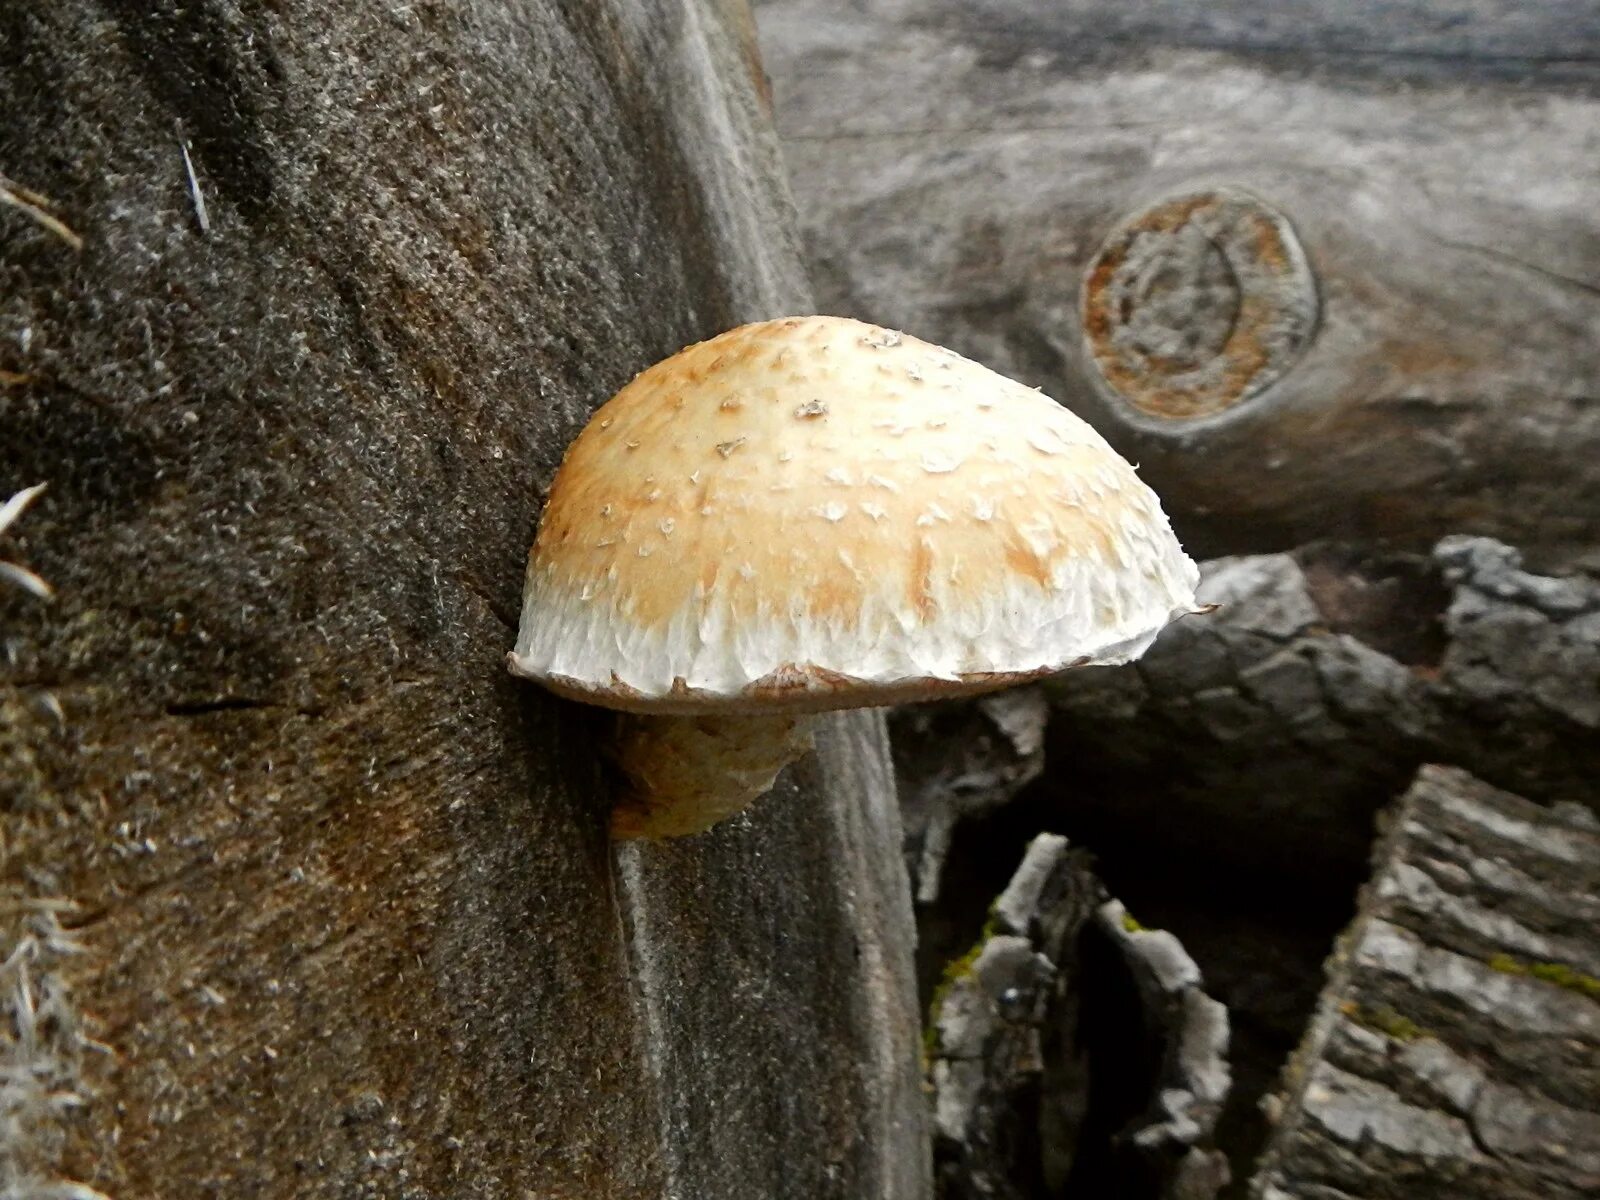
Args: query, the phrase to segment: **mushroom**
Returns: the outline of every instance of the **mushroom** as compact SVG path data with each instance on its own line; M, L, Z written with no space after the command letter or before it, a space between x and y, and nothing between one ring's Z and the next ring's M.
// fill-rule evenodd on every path
M623 711L617 755L628 786L611 819L614 837L671 837L698 832L742 810L810 747L813 713L987 692L1075 666L1136 659L1170 620L1195 609L1196 566L1182 551L1154 494L1091 426L1047 397L947 350L894 331L840 318L811 315L746 325L686 349L641 373L598 411L569 449L554 480L531 555L512 671L567 697Z

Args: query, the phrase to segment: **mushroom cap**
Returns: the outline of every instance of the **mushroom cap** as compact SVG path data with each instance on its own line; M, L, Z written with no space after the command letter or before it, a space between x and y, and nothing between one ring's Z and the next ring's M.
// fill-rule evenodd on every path
M682 714L758 709L818 710L880 705L990 690L1076 665L1119 663L1139 656L1169 620L1195 608L1196 566L1182 551L1153 492L1091 426L1047 397L941 347L854 320L813 315L749 324L695 345L644 371L600 409L568 450L551 489L530 561L512 670L570 697L622 710Z

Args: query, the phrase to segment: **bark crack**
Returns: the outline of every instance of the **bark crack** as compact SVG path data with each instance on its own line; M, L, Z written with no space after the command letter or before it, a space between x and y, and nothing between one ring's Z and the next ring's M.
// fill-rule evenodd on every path
M1505 251L1471 242L1447 238L1429 232L1428 239L1444 247L1488 258L1523 271L1530 272L1565 286L1573 288L1593 296L1600 296L1600 284L1568 275Z

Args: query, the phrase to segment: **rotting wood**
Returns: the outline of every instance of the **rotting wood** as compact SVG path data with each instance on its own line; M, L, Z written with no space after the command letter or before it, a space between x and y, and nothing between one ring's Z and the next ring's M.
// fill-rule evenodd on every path
M939 897L942 867L958 826L1004 805L1043 771L1045 730L1050 710L1042 692L1036 687L1021 687L971 700L903 706L890 712L889 720L908 870L918 904L931 904Z
M1006 888L994 901L982 936L968 953L948 964L930 1005L927 1054L934 1115L937 1194L944 1200L1014 1200L1082 1194L1208 1200L1228 1179L1227 1164L1211 1143L1229 1089L1227 1012L1202 991L1199 971L1172 933L1142 929L1118 902L1107 900L1084 855L1071 851L1065 838L1047 833L1034 838Z

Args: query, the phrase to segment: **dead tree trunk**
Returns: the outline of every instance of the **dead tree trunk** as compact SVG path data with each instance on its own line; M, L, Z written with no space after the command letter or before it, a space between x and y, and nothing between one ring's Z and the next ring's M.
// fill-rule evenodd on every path
M48 483L5 549L56 586L49 605L12 588L0 597L0 1191L10 1196L922 1197L928 1184L908 904L882 724L865 714L837 719L810 759L747 818L693 842L614 855L607 841L606 717L514 683L503 669L542 487L587 414L636 371L687 342L744 321L808 306L741 0L285 4L20 2L0 8L0 492Z

